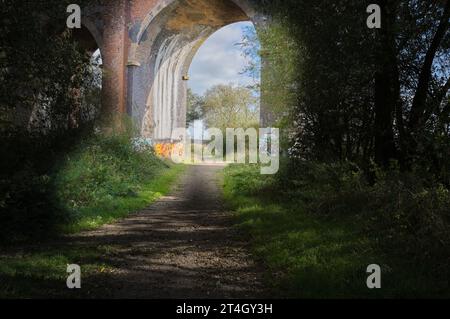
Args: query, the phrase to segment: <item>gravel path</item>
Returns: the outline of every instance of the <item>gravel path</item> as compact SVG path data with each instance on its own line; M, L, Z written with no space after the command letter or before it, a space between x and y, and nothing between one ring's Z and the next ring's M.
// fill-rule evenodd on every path
M109 247L110 252L104 256L106 264L114 264L114 271L109 277L100 276L90 297L134 298L247 298L264 297L261 267L255 264L248 252L248 245L232 226L230 213L224 209L217 174L224 167L212 165L188 166L185 173L169 196L164 197L146 209L114 224L104 226L97 230L83 233L72 238L75 245L100 245Z

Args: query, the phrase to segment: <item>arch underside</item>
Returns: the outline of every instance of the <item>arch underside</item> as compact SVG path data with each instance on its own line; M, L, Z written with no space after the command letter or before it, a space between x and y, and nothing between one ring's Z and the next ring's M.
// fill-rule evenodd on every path
M183 80L183 76L187 75L193 58L199 47L212 33L229 24L242 21L253 20L246 11L231 0L174 0L168 5L159 11L151 20L146 22L139 32L130 49L128 71L128 111L132 116L142 136L149 137L156 141L165 141L170 140L173 129L186 126L186 105L187 83Z

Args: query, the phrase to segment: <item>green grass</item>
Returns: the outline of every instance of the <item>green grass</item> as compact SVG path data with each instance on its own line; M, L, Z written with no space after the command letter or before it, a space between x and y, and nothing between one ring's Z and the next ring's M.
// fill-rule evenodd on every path
M444 297L449 295L446 277L447 272L435 273L430 270L433 265L425 263L415 263L401 255L386 253L372 237L367 235L365 226L366 222L358 215L341 215L335 218L320 216L309 211L309 203L299 198L291 198L274 189L275 178L259 175L257 167L229 166L224 172L224 195L227 203L235 212L236 224L251 241L254 254L267 268L266 276L267 282L276 297L303 298L386 298ZM366 285L367 274L366 269L369 264L380 264L382 271L382 289L368 289ZM307 189L310 202L312 185Z
M130 212L141 209L167 191L169 186L183 169L183 166L170 164L156 157L151 147L144 145L135 145L132 133L123 132L110 134L96 133L78 139L76 145L72 145L57 153L47 150L47 145L39 146L24 164L0 179L0 244L34 241L38 238L42 239L63 233L91 229L125 216ZM8 162L21 162L22 158L19 153L16 158L12 157ZM38 142L31 139L23 145L34 145Z
M113 249L104 245L94 247L88 246L43 243L42 245L31 248L21 249L20 253L13 247L9 248L14 252L8 252L0 255L0 298L39 298L46 297L69 298L88 298L98 288L95 283L100 284L103 277L113 276L115 267L109 263L111 259L106 262L106 256L115 253ZM128 197L119 197L107 202L100 202L94 206L86 207L80 210L81 217L72 223L61 226L60 233L74 233L85 230L94 229L106 223L111 223L120 218L124 218L129 214L147 207L156 200L170 191L171 186L184 170L186 166L180 165L171 165L140 186L141 190L135 195ZM68 264L77 264L82 265L82 284L86 283L81 290L69 290L66 286L67 273L66 268Z
M80 144L79 148L65 159L45 181L54 188L45 189L48 199L38 203L41 211L56 210L45 216L54 216L57 221L56 228L59 235L70 234L97 228L104 224L110 223L147 207L156 200L169 192L174 183L184 170L186 166L170 164L157 158L151 149L135 150L129 137L125 136L97 136ZM8 246L4 245L0 250L0 298L41 298L45 297L72 298L88 298L101 284L102 280L114 275L115 267L108 255L117 253L114 248L104 245L73 243L64 238L40 235L47 229L39 225L40 233L33 232ZM68 290L66 285L68 263L82 265L82 290ZM29 212L35 211L31 205L36 205L35 201L29 200L30 210L21 209L26 205L18 202L16 206L22 210L17 209L16 226L26 225Z
M157 158L149 146L138 150L133 146L130 136L125 135L97 136L81 144L79 148L67 157L66 161L58 168L55 178L57 199L63 209L69 217L69 221L61 225L60 230L64 233L70 233L92 229L104 224L113 222L118 219L126 216L131 212L137 211L145 207L170 190L170 186L184 169L184 165L176 165Z
M110 254L115 254L114 249L106 245L92 246L85 247L77 244L73 245L62 243L53 244L44 242L40 245L29 248L23 248L17 249L13 246L0 256L0 298L89 298L99 286L103 280L114 275L115 268L106 257ZM163 195L168 193L176 179L186 168L182 165L172 165L160 172L140 186L140 191L135 195L128 197L119 197L107 202L99 202L94 206L85 207L79 211L81 217L70 223L61 226L60 232L67 233L74 233L85 230L94 229L106 223L111 223L130 214L146 207ZM69 290L66 286L67 273L66 269L68 264L77 264L82 265L82 289Z
M87 298L96 288L95 283L113 274L115 270L114 265L109 265L102 261L102 257L108 254L108 247L104 246L99 246L95 248L73 247L72 246L56 247L43 246L26 252L7 254L1 256L2 261L0 264L0 298ZM67 274L67 264L77 264L82 265L82 289L69 290L66 286ZM97 280L90 280L95 276Z
M65 233L74 233L85 230L94 229L104 224L112 223L118 219L123 218L133 212L138 211L146 207L162 196L168 193L171 186L174 182L184 170L186 166L180 165L170 165L170 168L163 169L160 173L156 173L154 177L139 187L140 190L130 196L118 197L112 200L107 200L101 201L91 206L83 207L78 211L79 217L75 222L62 226L61 231Z

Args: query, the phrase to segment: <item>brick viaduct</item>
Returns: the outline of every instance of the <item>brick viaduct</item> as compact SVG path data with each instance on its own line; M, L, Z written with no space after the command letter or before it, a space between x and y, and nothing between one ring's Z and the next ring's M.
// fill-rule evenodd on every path
M93 49L100 49L103 62L103 103L111 112L126 113L132 117L142 136L150 137L156 140L170 140L172 129L186 126L186 100L187 84L184 80L194 55L203 42L214 32L224 26L238 21L251 21L257 26L264 23L265 19L258 11L252 0L109 0L83 9L82 20L85 43Z

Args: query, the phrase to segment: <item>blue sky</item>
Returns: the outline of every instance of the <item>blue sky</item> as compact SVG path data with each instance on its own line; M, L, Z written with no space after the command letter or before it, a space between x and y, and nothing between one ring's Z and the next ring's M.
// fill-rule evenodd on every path
M198 94L202 94L209 88L218 84L227 84L231 83L238 84L247 85L252 83L252 78L246 75L239 74L243 69L246 64L246 59L242 54L242 50L234 44L242 42L243 30L246 26L252 26L252 22L241 22L229 25L219 30L207 39L195 56L190 68L189 73L190 78L189 85L193 92Z

